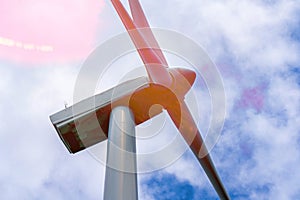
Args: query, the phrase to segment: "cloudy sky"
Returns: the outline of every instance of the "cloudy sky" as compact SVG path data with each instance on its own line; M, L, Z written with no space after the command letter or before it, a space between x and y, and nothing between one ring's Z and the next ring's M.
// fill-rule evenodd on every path
M300 1L285 0L271 1L262 0L186 1L173 0L155 1L140 0L152 26L176 31L189 37L203 47L217 66L223 79L226 96L226 118L220 139L211 154L226 188L233 199L298 199L300 195L300 113ZM73 155L69 154L58 137L49 120L50 115L64 108L65 102L72 105L75 82L81 67L85 59L92 50L110 38L125 31L109 1L99 0L59 0L25 1L12 0L0 2L0 155L0 199L18 200L47 199L51 200L86 199L90 200L102 199L103 193L105 166L86 151ZM161 169L150 173L139 174L139 197L144 200L179 199L217 199L216 194L198 163L190 152L186 151L181 158ZM126 69L140 64L140 60L122 58L125 70L114 70L114 76L110 73L106 74L106 80L99 84L99 91L106 89L115 84L126 74ZM166 115L165 128L161 131L164 137L178 134ZM197 103L205 108L207 103L205 94L199 91ZM143 151L153 148L151 144L139 143L138 150ZM170 63L180 66L181 62L168 56ZM102 151L99 156L105 156L105 143L98 145ZM202 113L200 119L207 120L210 114ZM206 123L199 121L199 128L204 131ZM143 134L143 128L139 127L136 134ZM116 63L115 68L122 67Z

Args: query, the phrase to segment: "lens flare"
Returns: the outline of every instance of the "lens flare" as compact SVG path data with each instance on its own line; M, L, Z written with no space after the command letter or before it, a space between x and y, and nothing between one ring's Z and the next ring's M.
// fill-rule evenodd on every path
M16 41L12 39L1 37L0 38L0 45L6 46L9 47L22 48L20 49L35 51L49 52L53 52L54 48L52 46L48 45L37 45L29 43L25 43L18 41Z
M28 0L24 1L16 0L0 1L0 59L6 59L21 62L28 62L32 63L70 61L85 58L92 49L95 41L97 31L100 27L101 23L99 19L99 15L104 5L104 0L88 0L84 1L78 0Z

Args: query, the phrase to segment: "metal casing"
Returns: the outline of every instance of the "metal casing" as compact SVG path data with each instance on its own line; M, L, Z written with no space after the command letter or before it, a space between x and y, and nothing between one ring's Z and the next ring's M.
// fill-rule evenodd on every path
M126 97L130 98L133 93L138 90L149 86L149 82L147 77L140 77L123 83L102 93L96 95L83 100L69 107L50 116L50 119L61 139L70 153L75 153L107 139L108 135L109 118L112 107L124 104L124 98L126 102ZM117 102L123 99L123 102Z

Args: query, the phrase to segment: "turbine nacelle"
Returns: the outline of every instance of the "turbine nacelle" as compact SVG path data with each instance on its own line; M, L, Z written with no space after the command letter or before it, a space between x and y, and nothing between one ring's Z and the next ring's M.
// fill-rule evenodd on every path
M180 107L180 102L193 85L196 75L192 70L180 68L172 68L168 70L172 78L172 85L170 88L149 81L147 77L140 77L123 83L102 93L86 99L50 116L51 121L68 150L72 153L75 153L107 139L108 135L109 116L112 109L119 106L126 106L131 109L135 117L135 123L140 124L161 113L163 109L170 110L177 110L177 116L181 116Z

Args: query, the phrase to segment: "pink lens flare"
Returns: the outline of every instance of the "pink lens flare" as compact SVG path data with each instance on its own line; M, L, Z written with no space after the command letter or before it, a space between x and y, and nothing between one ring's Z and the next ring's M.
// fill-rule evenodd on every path
M265 85L259 85L257 86L252 88L248 88L243 91L242 94L241 98L239 102L239 106L240 106L243 108L253 108L258 112L262 110L264 106L265 97L264 96Z
M99 15L104 6L104 1L102 0L42 0L10 0L10 1L0 1L0 58L5 59L9 59L15 61L23 61L33 63L37 63L51 61L55 62L60 61L76 60L84 57L90 52L96 36L97 30L100 24Z

